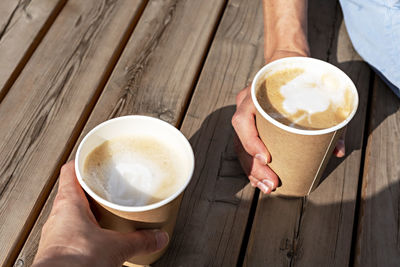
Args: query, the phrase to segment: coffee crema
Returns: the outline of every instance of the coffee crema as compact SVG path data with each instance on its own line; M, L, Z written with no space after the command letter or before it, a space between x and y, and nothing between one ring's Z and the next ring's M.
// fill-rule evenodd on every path
M256 93L257 101L267 114L276 120L288 126L299 129L314 130L330 128L344 121L350 114L354 107L354 96L350 89L349 85L345 84L338 75L332 72L325 72L322 70L311 69L311 70L293 66L274 71L270 71L265 74L263 81L258 86Z
M121 137L105 141L88 154L85 160L83 171L83 179L94 192L103 198L113 203L125 206L142 206L152 204L167 198L177 191L182 185L184 178L179 171L178 163L174 159L173 149L155 138L144 136L130 136L128 137Z

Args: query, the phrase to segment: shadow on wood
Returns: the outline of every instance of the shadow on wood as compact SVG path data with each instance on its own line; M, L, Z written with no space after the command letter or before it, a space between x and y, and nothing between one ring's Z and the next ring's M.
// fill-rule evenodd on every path
M315 203L312 196L306 200L301 198L295 199L286 199L273 196L261 198L259 204L263 206L263 211L258 219L259 224L253 225L253 237L257 247L253 249L250 242L248 249L251 253L252 257L245 260L244 266L344 266L350 264L348 260L350 252L347 246L340 241L344 238L351 242L352 232L347 232L345 227L340 227L347 216L354 216L346 212L354 206L354 201L347 201L336 203ZM354 255L362 264L358 266L365 266L366 261L365 257L373 261L367 266L400 266L400 260L398 248L398 227L396 218L399 218L398 203L388 201L388 197L394 190L399 196L398 181L383 188L364 200L364 205L370 208L362 212L361 216L366 212L369 217L374 213L375 220L368 219L373 225L363 229L359 229L364 235L362 245L374 250L379 250L379 254L368 255L364 247L358 247ZM332 233L336 233L336 239L327 239ZM376 206L385 202L385 207ZM388 212L392 213L388 221ZM277 215L280 219L278 224L276 219ZM310 239L315 245L310 246ZM318 246L319 253L315 253ZM275 246L272 244L280 244Z
M364 134L368 137L371 132L382 123L385 118L397 112L399 107L389 105L385 107L385 112L386 116L377 118L379 121L369 124L371 106L371 99L372 89L377 82L380 79L362 59L354 49L346 29L340 7L339 1L333 1L329 4L325 3L322 6L320 0L309 0L308 7L308 25L309 41L311 56L329 62L342 70L352 79L356 86L359 94L360 101L357 113L347 127L346 140L346 155L342 158L332 157L321 180L320 184L350 155L355 151L361 150L363 145ZM328 39L330 43L328 50L322 44ZM388 87L379 89L391 91ZM374 126L367 129L368 126Z
M192 266L219 266L225 257L236 257L244 236L246 223L249 219L249 208L253 192L233 150L233 137L234 133L229 121L235 110L235 106L226 106L211 113L203 122L200 129L189 139L195 151L196 163L196 173L185 194L186 200L181 208L178 222L171 242L171 246L165 255L155 266L168 266L191 263ZM349 263L351 250L349 246L353 237L353 221L348 219L354 217L355 200L351 197L353 189L351 179L336 179L337 173L347 173L348 163L338 159L332 159L330 165L332 169L339 168L329 179L307 198L287 199L275 196L261 197L257 205L263 209L258 211L258 217L253 226L253 240L248 244L247 253L251 253L252 258L245 258L244 266L285 266L289 264L296 266L306 266L309 262L316 266L323 266L329 261L333 267ZM378 213L391 211L395 213L391 218L398 218L396 203L386 202L388 193L398 191L398 185L393 183L363 200L364 207L370 207L372 203L388 203L386 209L379 209ZM396 221L383 219L373 222L386 229L396 229ZM395 248L397 235L381 239L382 245L391 244L390 250ZM386 262L390 267L400 263L397 256L389 259L377 258L378 262ZM400 103L389 109L389 113L399 109ZM388 114L384 113L379 119L383 122ZM360 257L360 251L356 250L354 257ZM237 231L244 233L235 236L231 233ZM315 254L316 246L319 252L326 252ZM361 150L354 145L355 151ZM251 246L257 244L256 249Z
M213 111L203 122L200 127L190 139L195 155L195 172L191 182L185 192L171 244L167 252L154 266L187 266L190 262L190 266L234 266L238 258L249 215L250 208L254 195L254 191L240 166L233 147L233 138L234 132L230 122L235 109L233 104Z

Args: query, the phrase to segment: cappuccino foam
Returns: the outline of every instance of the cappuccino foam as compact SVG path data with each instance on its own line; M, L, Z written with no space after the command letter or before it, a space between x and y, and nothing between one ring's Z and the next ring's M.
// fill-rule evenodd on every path
M259 87L257 93L257 99L263 109L272 117L282 123L295 128L306 129L323 129L332 127L342 122L347 118L353 109L353 103L354 97L349 86L336 73L314 68L315 69L305 69L298 67L289 67L272 72L268 72L264 77L264 81Z
M90 152L85 161L83 179L94 192L103 198L113 203L126 206L141 206L155 203L169 197L181 187L184 179L183 175L179 171L178 161L173 152L174 150L166 144L154 138L143 136L135 136L133 137L123 137L107 140Z

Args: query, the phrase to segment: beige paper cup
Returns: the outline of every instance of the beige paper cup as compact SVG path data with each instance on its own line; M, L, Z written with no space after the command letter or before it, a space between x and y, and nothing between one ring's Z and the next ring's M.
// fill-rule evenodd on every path
M278 176L281 182L281 186L276 189L275 194L287 196L298 197L309 195L318 185L324 170L336 145L336 142L343 132L344 128L355 115L358 105L358 94L355 85L345 73L336 67L326 62L312 58L300 57L291 57L277 60L266 65L257 73L253 81L251 89L252 100L256 108L256 123L260 138L266 146L271 155L272 160L269 166ZM265 112L257 101L256 95L256 91L263 81L266 74L287 67L294 67L309 68L332 72L339 76L342 80L350 89L354 95L353 109L347 119L335 126L330 128L319 130L302 130L287 126L274 119Z
M159 228L167 232L171 239L183 193L189 182L192 176L194 168L194 156L193 151L188 141L182 133L174 127L167 123L161 120L149 117L133 115L112 119L102 123L90 131L84 138L80 144L77 151L75 163L75 168L79 183L85 191L91 198L90 200L93 211L102 227L122 232L131 232L137 229L146 229ZM185 176L185 180L176 192L169 197L153 204L142 206L124 206L113 203L103 198L94 192L85 181L83 175L83 170L85 159L92 150L107 140L113 139L122 136L131 136L141 135L152 137L158 140L164 140L172 148L177 157L172 160L177 160L181 163L179 165ZM154 262L162 256L166 248L153 254L135 257L126 262L127 265L148 265Z

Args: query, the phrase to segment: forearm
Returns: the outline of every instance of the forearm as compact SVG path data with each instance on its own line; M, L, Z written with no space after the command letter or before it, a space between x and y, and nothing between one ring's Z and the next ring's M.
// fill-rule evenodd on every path
M298 54L298 55L309 56L309 49L307 39L307 0L263 0L264 22L264 55L266 62L270 62L273 55L280 52Z

